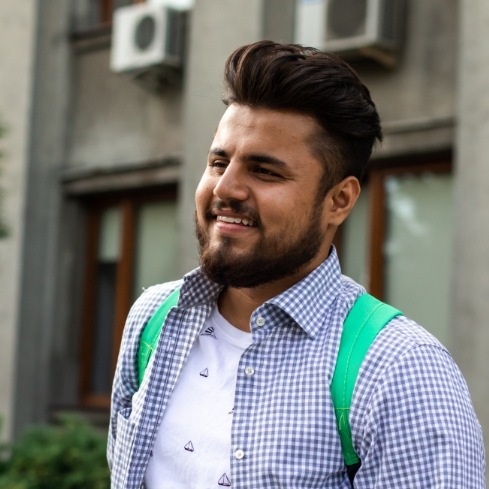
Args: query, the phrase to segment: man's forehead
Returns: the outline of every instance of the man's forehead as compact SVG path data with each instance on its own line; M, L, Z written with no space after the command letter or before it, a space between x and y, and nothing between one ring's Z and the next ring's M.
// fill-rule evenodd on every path
M312 116L291 111L280 110L267 108L256 108L235 104L231 104L223 115L213 135L213 139L217 139L221 136L225 137L229 134L243 134L271 136L274 135L278 137L282 134L287 138L291 138L299 141L316 135L323 130Z

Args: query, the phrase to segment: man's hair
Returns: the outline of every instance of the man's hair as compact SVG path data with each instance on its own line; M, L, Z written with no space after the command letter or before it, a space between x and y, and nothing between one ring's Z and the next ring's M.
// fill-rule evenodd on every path
M325 163L325 177L322 183L324 193L346 176L352 175L361 180L376 140L382 141L382 133L379 116L368 90L351 67L336 56L312 48L294 44L281 44L270 41L261 41L238 48L232 53L226 62L224 75L226 87L224 103L228 105L235 103L255 108L289 111L311 116L323 130L311 140L313 152Z

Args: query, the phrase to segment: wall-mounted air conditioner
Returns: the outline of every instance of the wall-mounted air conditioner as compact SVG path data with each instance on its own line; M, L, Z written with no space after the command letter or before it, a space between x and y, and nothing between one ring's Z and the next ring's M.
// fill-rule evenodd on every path
M119 8L114 12L111 57L110 65L113 71L118 73L125 72L139 72L156 67L166 66L172 68L178 68L182 66L184 56L185 40L185 31L187 11L168 7L160 4L141 3Z
M393 61L396 53L399 49L402 38L404 10L404 0L298 0L296 16L296 42L316 47L322 50L347 55L363 55L376 58L389 64Z

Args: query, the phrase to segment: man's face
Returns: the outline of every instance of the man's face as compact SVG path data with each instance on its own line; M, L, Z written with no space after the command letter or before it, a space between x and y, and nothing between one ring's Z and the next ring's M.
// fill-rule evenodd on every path
M199 243L202 270L212 279L225 286L240 287L252 287L281 280L293 283L308 274L328 256L330 244L327 234L328 225L323 198L318 197L318 186L324 171L321 163L312 153L309 140L320 129L312 118L294 113L264 109L254 109L233 103L226 111L220 122L209 152L207 166L196 192L196 231Z

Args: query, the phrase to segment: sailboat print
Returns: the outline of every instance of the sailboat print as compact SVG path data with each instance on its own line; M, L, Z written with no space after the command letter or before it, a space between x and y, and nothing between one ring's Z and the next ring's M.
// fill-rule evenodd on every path
M215 328L211 326L208 326L202 334L201 332L201 336L209 336L215 339L217 339L216 335L215 334Z
M191 452L195 451L194 450L194 447L191 441L189 441L184 447L185 450Z
M224 473L221 477L218 482L218 485L221 486L229 487L231 486L231 482L227 475Z
M204 377L208 377L208 370L206 367L204 370L200 372L200 376Z

